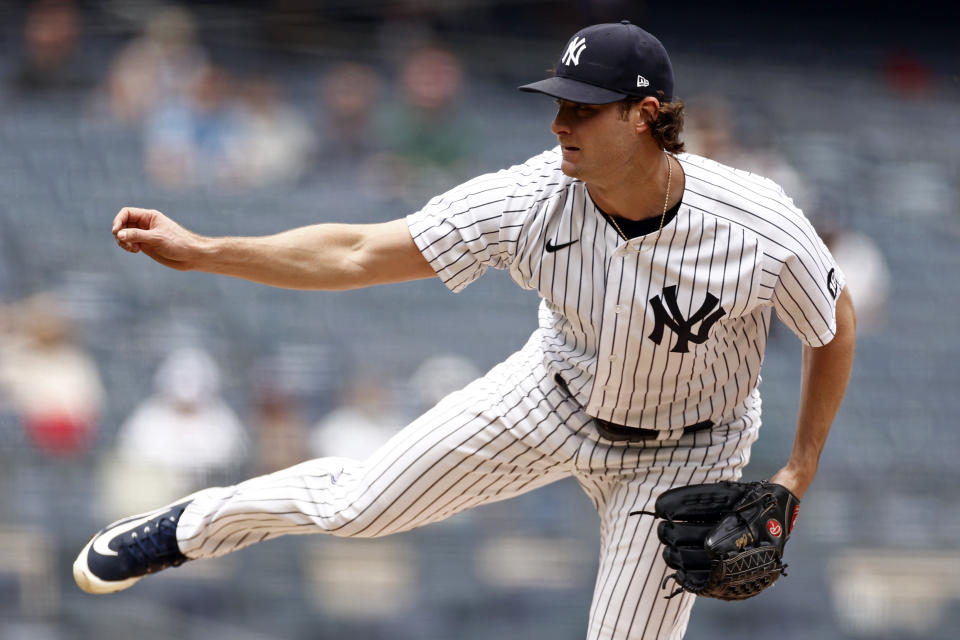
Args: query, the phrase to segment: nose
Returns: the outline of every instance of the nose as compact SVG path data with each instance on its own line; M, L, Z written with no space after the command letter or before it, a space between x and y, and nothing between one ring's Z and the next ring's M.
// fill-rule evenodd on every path
M562 104L558 108L556 115L551 124L551 132L558 136L571 133L571 129L569 119L567 116L567 111Z

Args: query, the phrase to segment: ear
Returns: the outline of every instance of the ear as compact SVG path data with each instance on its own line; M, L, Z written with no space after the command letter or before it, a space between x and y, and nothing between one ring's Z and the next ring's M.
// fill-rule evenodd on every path
M654 97L646 97L640 102L634 105L634 121L638 133L649 130L653 122L655 122L659 114L660 104L659 100Z

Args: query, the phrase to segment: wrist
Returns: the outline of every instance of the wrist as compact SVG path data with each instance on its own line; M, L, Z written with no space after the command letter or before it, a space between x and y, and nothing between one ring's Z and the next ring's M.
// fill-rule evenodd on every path
M782 485L792 492L798 499L802 499L804 494L812 482L816 472L816 468L798 467L789 464L777 472L770 478L770 482Z
M197 271L216 272L218 264L222 264L223 246L222 238L217 238L204 236L193 233L190 244L192 248L191 252L192 258L190 262L190 268Z

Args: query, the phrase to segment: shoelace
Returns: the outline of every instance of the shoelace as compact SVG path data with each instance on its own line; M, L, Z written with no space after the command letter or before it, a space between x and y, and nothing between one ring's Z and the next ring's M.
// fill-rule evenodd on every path
M124 547L128 554L139 570L148 573L169 567L181 565L185 559L176 546L175 538L176 524L172 522L169 516L164 516L159 522L153 521L147 523L142 529L132 533L129 541Z

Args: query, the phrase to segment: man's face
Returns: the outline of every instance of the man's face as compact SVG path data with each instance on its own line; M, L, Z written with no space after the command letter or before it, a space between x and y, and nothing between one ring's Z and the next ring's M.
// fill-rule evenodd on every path
M623 117L618 103L591 105L557 100L558 110L550 129L558 138L562 153L562 171L567 175L587 182L602 183L620 169L629 165L636 150L636 130L630 115Z

